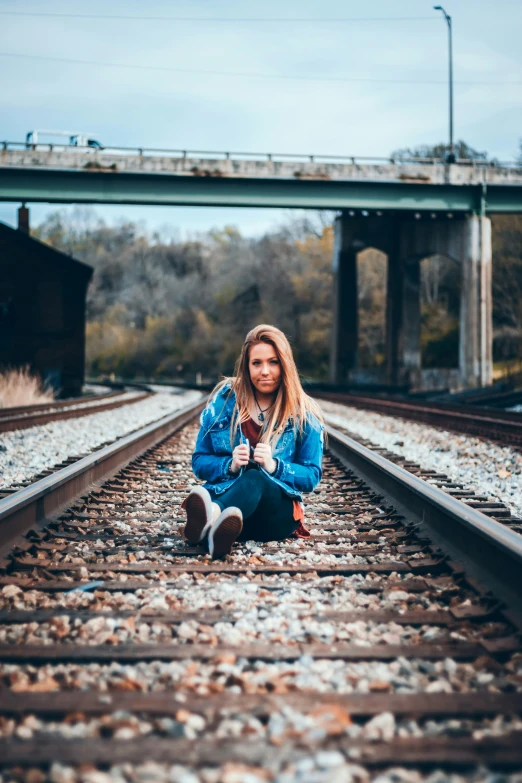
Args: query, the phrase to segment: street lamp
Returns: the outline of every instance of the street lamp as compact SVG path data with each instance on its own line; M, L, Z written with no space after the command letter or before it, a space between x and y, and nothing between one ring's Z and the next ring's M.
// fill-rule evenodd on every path
M438 5L439 6L434 6L434 10L438 10L442 12L448 27L448 42L449 64L449 151L447 159L450 164L455 162L453 135L453 65L452 42L452 23L451 18L442 6Z

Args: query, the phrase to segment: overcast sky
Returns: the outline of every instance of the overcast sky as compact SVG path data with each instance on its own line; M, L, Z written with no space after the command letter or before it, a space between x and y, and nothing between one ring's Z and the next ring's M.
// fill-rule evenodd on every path
M423 0L330 0L329 4L315 0L138 0L85 1L73 0L0 0L0 62L3 76L0 94L1 138L21 142L29 129L48 128L90 132L106 146L131 146L202 150L244 151L371 156L385 156L398 147L435 143L447 139L447 33L444 18ZM516 157L522 130L522 0L446 0L445 10L453 17L455 73L455 136L505 161ZM183 236L215 226L236 225L244 234L256 234L284 220L283 210L134 207L96 208L109 222L121 218L144 220L151 229L165 226ZM0 220L15 224L17 205L0 204ZM33 225L56 206L34 205L31 210ZM58 14L94 15L98 18L69 17Z

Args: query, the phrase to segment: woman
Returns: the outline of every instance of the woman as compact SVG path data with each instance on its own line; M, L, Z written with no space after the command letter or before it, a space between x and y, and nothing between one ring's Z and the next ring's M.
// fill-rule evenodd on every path
M187 541L196 545L208 535L209 552L213 558L229 554L234 541L253 539L258 541L281 540L293 534L308 538L309 532L301 525L304 517L301 492L311 492L321 480L324 424L319 406L302 389L289 342L281 330L269 325L259 325L248 333L235 368L235 375L219 383L201 417L201 425L192 459L193 471L198 478L206 481L205 486L195 487L183 503L187 516L184 534Z

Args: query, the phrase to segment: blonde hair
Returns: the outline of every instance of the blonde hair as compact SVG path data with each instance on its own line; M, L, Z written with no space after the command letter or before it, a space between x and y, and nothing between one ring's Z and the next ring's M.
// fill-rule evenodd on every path
M265 422L260 442L268 443L273 447L285 428L289 419L293 419L294 431L302 434L307 418L314 415L321 423L325 422L318 404L303 391L290 344L284 333L272 325L262 324L255 327L248 332L235 366L234 376L223 379L215 388L212 396L229 383L232 391L235 392L236 398L231 424L231 442L233 443L236 428L250 418L250 410L255 400L253 385L250 378L249 365L250 348L260 343L269 344L274 348L280 364L281 378L275 400Z

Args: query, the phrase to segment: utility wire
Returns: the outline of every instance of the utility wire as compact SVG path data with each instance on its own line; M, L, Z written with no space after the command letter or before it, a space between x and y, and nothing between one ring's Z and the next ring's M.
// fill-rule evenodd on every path
M290 23L294 22L307 23L375 22L392 22L419 21L423 20L436 21L437 19L434 15L428 16L400 17L395 16L389 17L330 17L326 18L316 17L201 17L179 16L149 15L116 15L112 14L106 15L78 13L54 13L7 11L0 11L0 15L24 17L94 19L109 20L167 21L184 22L191 22L244 23L253 22L257 23L272 22L279 22Z
M25 54L9 52L0 52L0 56L23 59L114 68L118 68L148 71L159 71L183 74L191 74L213 76L224 76L267 79L274 80L313 81L317 82L348 83L401 84L424 85L447 85L447 80L382 79L384 78L309 76L247 72L178 68L169 66L122 63L115 63L99 61ZM459 85L470 86L494 86L505 85L516 86L522 84L522 81L490 82L468 81L467 80L454 82Z

